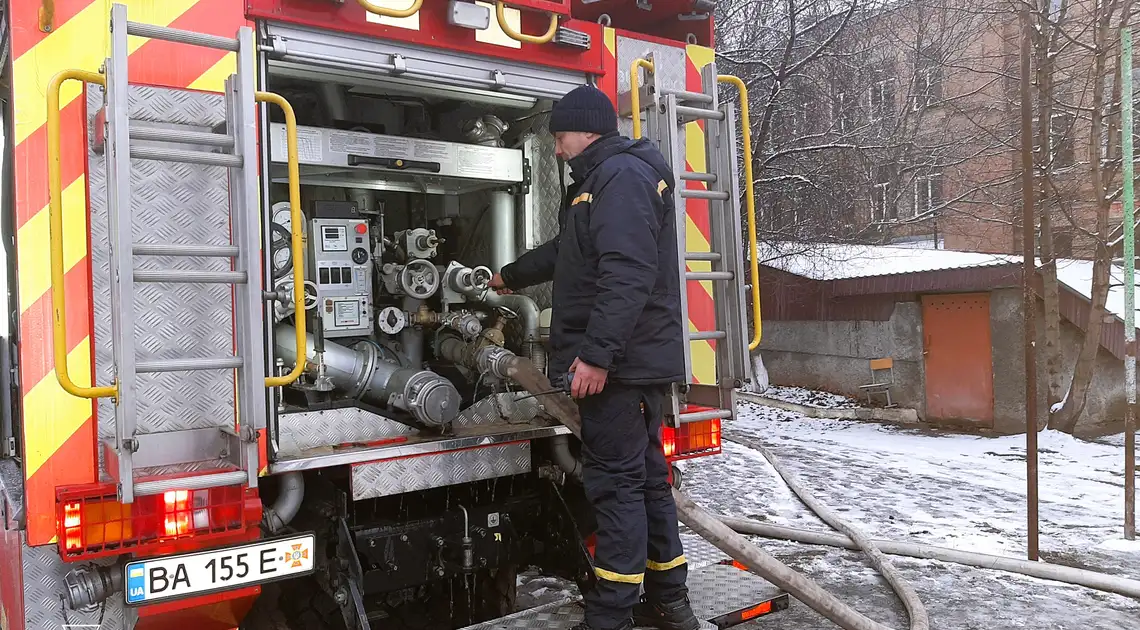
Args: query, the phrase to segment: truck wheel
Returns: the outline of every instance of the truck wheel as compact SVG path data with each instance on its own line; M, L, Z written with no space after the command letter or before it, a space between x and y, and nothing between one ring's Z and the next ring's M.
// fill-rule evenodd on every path
M295 580L263 586L263 591L242 625L242 630L346 630L342 615L335 601L325 593L312 578Z

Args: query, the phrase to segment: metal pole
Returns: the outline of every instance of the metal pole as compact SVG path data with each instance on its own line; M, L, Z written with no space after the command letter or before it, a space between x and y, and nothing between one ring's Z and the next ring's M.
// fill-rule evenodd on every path
M1022 188L1023 200L1023 268L1022 273L1023 297L1024 358L1026 379L1025 388L1028 538L1028 558L1032 561L1038 561L1038 455L1036 410L1037 406L1036 379L1035 326L1036 301L1033 289L1033 281L1035 274L1035 238L1033 134L1033 119L1031 85L1031 25L1029 11L1022 9L1021 14L1022 32L1020 68Z
M1123 167L1124 289L1125 311L1125 380L1126 398L1125 435L1125 514L1124 534L1126 539L1135 540L1135 433L1136 381L1135 270L1134 224L1135 220L1134 181L1133 113L1132 36L1130 28L1126 25L1121 32L1122 57L1121 61L1122 83L1122 137Z

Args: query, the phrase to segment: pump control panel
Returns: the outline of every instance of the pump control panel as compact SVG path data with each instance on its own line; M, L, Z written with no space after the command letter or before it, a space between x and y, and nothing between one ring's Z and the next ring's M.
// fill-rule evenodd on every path
M310 269L318 288L318 310L325 337L366 336L371 333L372 311L372 260L367 221L356 218L318 218L311 221L309 233L315 242L308 248L311 253Z

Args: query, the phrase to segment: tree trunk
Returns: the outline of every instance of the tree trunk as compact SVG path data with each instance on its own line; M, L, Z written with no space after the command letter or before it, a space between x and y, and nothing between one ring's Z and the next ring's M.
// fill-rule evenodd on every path
M1107 190L1115 180L1115 170L1107 166L1120 157L1119 124L1119 113L1108 118L1106 126L1105 111L1115 109L1120 100L1120 80L1113 80L1112 101L1106 102L1104 88L1109 55L1117 51L1119 41L1112 26L1112 16L1117 4L1100 8L1094 33L1094 72L1089 149L1091 176L1096 203L1096 252L1093 264L1091 295L1084 337L1069 387L1056 419L1056 427L1065 432L1073 432L1084 411L1090 386L1096 371L1096 363L1106 311L1105 306L1109 289L1111 258L1107 244L1110 203ZM1101 152L1101 130L1107 126L1107 144ZM1127 17L1130 3L1126 3L1122 15ZM1115 76L1119 77L1119 60L1113 65L1116 70Z

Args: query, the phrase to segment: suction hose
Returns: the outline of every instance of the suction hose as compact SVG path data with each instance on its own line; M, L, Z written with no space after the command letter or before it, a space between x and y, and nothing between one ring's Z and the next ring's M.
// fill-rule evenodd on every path
M673 494L680 520L702 537L722 551L845 630L893 630L887 626L877 623L851 608L810 580L782 563L750 542L716 517L697 505L685 495L674 489ZM516 356L507 367L507 375L533 394L552 390L550 380L529 361ZM577 406L568 396L545 396L542 401L547 412L565 425L577 436L581 436L581 422ZM913 630L918 630L919 626L912 626Z
M1140 599L1140 581L1077 568L965 551L922 544L884 540L873 540L874 544L883 552L890 555L937 561L1019 574L1037 578L1081 586L1097 590ZM741 518L721 517L721 521L738 533L809 544L859 550L858 546L849 538L843 535L768 524Z
M785 483L804 504L827 524L850 538L862 552L866 554L871 565L885 578L904 604L911 622L911 630L925 630L929 628L929 621L927 613L917 594L888 559L865 534L840 517L808 492L793 474L789 472L775 456L759 442L736 436L725 436L728 440L760 452Z

